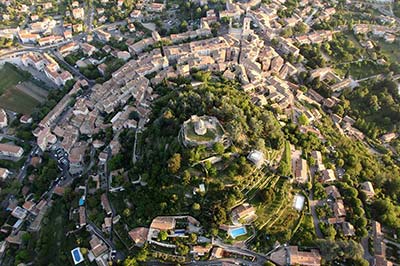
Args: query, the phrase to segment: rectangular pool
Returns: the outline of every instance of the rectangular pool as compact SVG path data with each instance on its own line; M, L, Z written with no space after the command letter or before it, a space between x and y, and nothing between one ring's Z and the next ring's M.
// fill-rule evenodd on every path
M71 251L72 256L74 261L75 266L76 265L84 261L84 259L80 251L79 247L72 250Z
M229 232L230 236L234 239L239 236L241 236L247 234L246 228L244 227L238 227L240 228L231 229Z

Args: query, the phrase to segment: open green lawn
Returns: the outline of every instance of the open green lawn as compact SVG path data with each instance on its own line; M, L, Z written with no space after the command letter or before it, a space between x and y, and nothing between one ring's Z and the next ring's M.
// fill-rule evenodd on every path
M212 141L216 136L215 132L209 129L207 130L206 134L201 136L196 134L194 130L194 125L193 123L189 123L187 129L187 135L191 140L196 141Z
M26 114L30 114L37 105L39 105L39 101L35 99L27 94L15 88L21 82L27 81L30 77L29 73L24 72L19 70L14 66L8 63L7 63L0 67L0 107L16 112Z
M371 61L362 61L364 62L360 62L342 65L339 67L335 69L339 74L344 75L349 71L350 76L354 78L355 79L360 79L364 78L383 73L385 70L383 67Z
M37 100L26 94L18 90L13 87L9 88L1 95L0 96L0 107L19 113L26 114L31 114L34 108L40 104Z
M17 71L13 65L7 63L0 67L0 93L2 93L8 89L9 88L16 85L20 82L27 80L28 78Z
M396 62L396 63L400 61L400 52L399 45L397 42L393 43L388 43L382 40L377 41L377 42L381 48L382 53L385 55L386 55L390 62Z

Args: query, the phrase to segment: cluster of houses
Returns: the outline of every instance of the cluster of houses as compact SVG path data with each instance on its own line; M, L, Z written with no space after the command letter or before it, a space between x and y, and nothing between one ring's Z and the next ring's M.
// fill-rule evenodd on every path
M91 88L90 93L83 96L76 97L72 108L68 108L71 101L76 93L83 88L87 87L87 82L83 80L77 82L72 89L53 109L39 124L39 128L34 132L37 137L38 144L44 151L53 144L58 141L63 149L68 152L71 167L69 171L77 172L81 171L83 166L83 157L90 143L83 141L79 141L79 135L85 135L90 137L110 127L116 133L125 128L136 128L140 125L144 125L147 120L150 113L150 103L157 95L154 94L149 81L145 76L161 69L167 66L167 60L162 55L160 50L155 50L150 53L144 55L136 60L131 60L118 70L112 74L112 78L103 84L97 84ZM110 144L114 143L113 154L118 153L119 142L117 137ZM130 113L136 112L139 117L139 121L133 120ZM104 115L112 115L109 122L104 120ZM134 99L133 105L128 105L129 99ZM103 146L97 143L95 147L100 148ZM57 119L62 115L61 122ZM117 112L121 106L122 110ZM105 156L101 152L100 156Z
M194 68L207 71L218 71L227 79L238 79L254 104L263 105L271 103L273 108L284 110L286 115L291 115L295 109L295 98L332 109L340 100L334 96L326 99L313 90L303 93L296 84L288 80L298 72L298 67L286 60L288 55L299 56L298 44L317 43L332 40L335 31L316 31L289 38L279 37L280 31L301 22L312 13L314 7L325 8L319 20L329 19L335 12L335 8L328 8L327 4L319 1L304 0L300 1L301 10L296 10L292 17L279 21L277 13L284 1L273 0L266 4L258 0L235 3L228 0L224 11L208 10L198 29L171 35L163 38L154 30L151 37L127 44L130 52L116 51L105 45L102 50L112 52L126 63L114 73L108 81L95 85L80 96L75 96L79 91L87 89L88 83L84 80L77 81L69 93L65 95L40 123L34 133L39 147L44 151L56 143L68 153L71 174L82 172L85 153L92 147L99 151L99 162L104 165L111 155L117 155L121 148L117 135L124 128L142 128L149 119L151 102L158 97L151 88L166 79L190 75L190 70ZM159 233L166 230L168 238L185 237L191 233L201 233L200 223L191 216L168 217L155 217L149 228L141 227L132 229L128 234L136 246L143 246L146 242L170 248L177 247L172 243L159 241ZM72 32L82 31L82 24L64 25L64 36L51 35L57 23L51 19L40 20L35 16L31 16L32 23L28 24L28 29L9 31L25 43L36 43L46 45L72 39ZM45 53L29 52L21 57L22 64L44 72L46 76L56 84L62 86L73 77L69 72L61 69L55 60ZM295 245L281 249L270 256L277 265L286 265L288 259L292 265L320 265L321 257L317 250L301 251ZM28 230L39 230L41 220L50 202L40 203L31 202L10 209L17 222L9 226L18 228L28 216L34 219ZM256 219L255 208L247 203L232 210L232 226L220 226L234 238L246 234L245 226ZM329 218L329 223L341 225L346 236L354 235L354 227L345 221L346 211L340 194L335 186L327 186L326 191L330 198L334 217ZM353 85L351 80L338 77L330 67L311 71L311 79L317 78L322 82L326 82L335 93ZM301 157L301 151L292 150L292 168L294 180L299 183L307 183L309 171L306 160ZM227 252L223 248L211 246L206 238L191 247L191 253L199 257L211 254L211 258L223 258ZM98 237L93 234L90 244L89 258L99 263L108 261L108 246ZM59 52L64 56L80 50L90 58L98 49L89 43L79 43L71 41L60 47ZM327 184L336 180L335 171L325 168L320 151L315 151L311 154L315 160L317 169L321 174L321 182ZM355 121L349 117L331 116L342 131L362 140L362 133L352 127ZM212 37L209 23L216 22L218 17L230 19L229 33L218 37ZM142 11L159 13L165 9L165 4L152 3L140 8L140 3L131 14L131 18L143 18ZM101 204L107 215L102 226L103 232L108 232L113 224L112 210L107 197L104 193L101 197ZM23 153L22 148L0 143L0 155L20 158ZM115 138L107 145L111 152L106 151L105 143L100 140L92 141L91 137L109 128L113 130ZM85 13L78 1L71 3L70 15L77 21L83 20ZM252 151L247 158L260 168L266 160L261 151ZM361 24L354 28L356 33L361 33L385 31L383 37L394 33L386 29L368 26L366 32ZM80 228L86 226L86 209L82 203L77 210ZM93 33L102 42L109 42L112 36L107 30L99 29ZM10 243L19 243L24 232L14 230L6 240ZM318 112L301 110L311 121L322 116ZM198 122L195 129L198 136L203 134L207 123ZM304 125L301 130L320 134L319 130ZM107 66L100 63L97 68L104 76ZM374 193L367 182L362 188L367 193ZM258 35L251 27L252 23L264 32ZM278 40L274 47L265 45L265 41ZM160 42L169 43L161 48L152 48ZM233 27L232 20L240 21L241 27ZM7 175L7 169L0 169L0 176ZM105 9L97 8L96 12L101 15ZM5 122L0 111L0 126ZM120 8L124 1L116 1ZM200 6L208 2L199 0ZM81 67L85 62L76 63ZM261 5L256 9L250 8ZM134 25L130 30L135 31Z
M55 60L51 56L46 53L42 54L37 52L30 52L22 55L21 60L22 64L26 67L32 67L39 71L44 72L48 79L58 86L64 86L68 80L74 79L73 78L72 74L66 70L63 70Z
M196 258L204 258L209 257L215 259L227 258L234 254L236 256L248 256L248 254L243 254L238 251L226 250L226 249L214 244L212 240L202 236L203 232L202 228L197 220L190 216L159 216L154 218L149 227L138 227L129 231L129 235L135 246L141 247L146 243L147 243L164 248L174 249L177 247L175 241L172 239L179 238L187 239L190 234L197 234L197 239L195 243L190 243L190 255ZM246 232L244 228L240 227L242 222L247 224L252 222L257 218L254 207L248 204L243 204L233 209L231 217L234 224L233 226L221 225L220 229L228 232L229 233L238 229L243 230L245 234ZM166 232L166 239L160 239L160 232Z
M277 265L281 266L292 265L320 266L322 258L319 251L317 249L305 250L300 250L298 246L288 246L286 247L282 247L275 251L270 255L270 260Z
M22 158L24 151L22 147L9 143L0 143L0 158L4 160L4 159L8 160L17 161ZM0 167L0 180L4 180L8 177L10 176L11 172L6 168L4 168Z
M65 15L69 17L70 15L76 22L75 24L65 23L62 24L62 31L59 30L59 22L50 17L41 18L38 14L30 13L30 23L27 24L27 28L21 29L17 29L15 32L21 43L26 44L37 44L40 46L44 46L57 43L68 41L72 39L72 34L83 31L83 26L82 22L85 14L84 9L78 1L73 1L70 6ZM53 8L52 2L43 3L45 13Z
M386 244L384 241L384 233L382 232L382 228L380 223L376 221L372 221L372 227L373 247L373 251L374 261L376 266L390 266L394 265L392 262L387 260L386 257Z
M41 229L41 225L42 221L45 216L47 211L52 205L52 200L41 199L40 201L36 202L32 200L26 200L20 207L18 204L18 200L13 197L8 197L8 204L5 209L10 212L10 216L6 220L6 221L1 227L0 231L2 234L7 236L4 241L0 242L1 249L0 250L0 257L2 257L5 251L9 245L21 245L23 242L23 237L26 233L31 232L37 232ZM27 231L21 229L25 228Z
M355 232L354 226L348 222L345 221L346 215L346 211L345 206L340 193L336 186L332 185L325 187L325 191L328 196L328 200L329 205L331 208L333 213L333 217L328 218L328 223L334 225L341 225L342 227L344 236L354 236Z
M358 24L353 26L353 30L354 34L363 34L365 35L371 33L373 37L382 38L387 42L390 43L396 42L397 38L398 29L394 27L382 25L366 24Z

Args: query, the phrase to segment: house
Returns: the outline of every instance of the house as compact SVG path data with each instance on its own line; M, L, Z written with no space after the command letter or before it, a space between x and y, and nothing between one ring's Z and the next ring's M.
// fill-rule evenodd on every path
M321 182L323 183L327 183L332 182L336 180L336 176L335 175L334 170L330 169L326 169L322 171Z
M112 210L107 196L104 192L101 196L101 204L107 215L111 215L112 214Z
M0 143L0 155L10 157L19 158L23 155L23 151L24 152L22 148L18 146L10 144L6 144Z
M265 160L263 152L256 150L252 150L247 157L247 159L253 163L257 168L259 168L264 164Z
M30 43L35 43L40 37L40 35L29 32L25 30L21 30L18 32L18 36L21 41L23 44Z
M174 218L172 217L164 216L161 216L154 218L150 226L150 229L154 229L158 230L163 231L173 230L175 228L176 224L176 222Z
M15 207L13 211L11 213L12 216L18 219L22 219L21 220L25 219L28 213L25 209L18 206L16 207Z
M26 124L32 123L32 117L28 115L22 115L19 121L21 122L19 123Z
M36 205L33 201L29 200L30 201L26 201L22 206L22 208L23 208L29 212L32 212L33 209Z
M372 221L373 244L375 263L376 266L392 266L393 264L389 261L386 258L386 245L384 241L384 235L382 231L382 228L380 223L376 221Z
M148 7L148 9L150 12L154 12L158 13L162 12L165 8L165 5L161 3L156 3L155 2L151 3Z
M63 37L61 36L50 35L39 39L37 41L40 46L43 46L51 44L56 43L63 41Z
M90 241L89 242L91 249L91 251L94 257L96 258L98 257L107 251L108 251L108 248L103 241L99 239L96 235L93 235Z
M53 7L52 2L46 2L42 4L42 7L44 10L48 10L52 8Z
M117 52L117 56L120 60L121 59L125 61L129 60L130 56L131 56L129 52L125 51L119 51Z
M366 194L368 198L371 198L375 196L375 192L372 184L370 181L367 181L360 184L360 190Z
M325 191L328 197L330 197L334 199L338 199L341 198L341 195L337 187L333 185L329 185L331 186L325 187Z
M397 138L397 133L391 132L392 133L388 133L381 136L380 138L382 142L386 143L390 142L396 138Z
M36 168L41 164L42 160L42 158L38 156L33 156L30 161L30 165L31 165Z
M129 32L134 32L136 29L135 25L132 23L130 23L127 25Z
M247 224L253 222L257 217L255 213L256 209L251 205L247 203L243 203L245 204L240 205L232 210L231 216L232 218L232 222L235 224L243 224L241 223Z
M80 7L79 6L79 2L78 1L74 1L71 3L71 7L74 8Z
M130 17L135 19L139 19L138 20L142 18L142 14L140 10L134 9L136 10L134 10L130 13Z
M79 24L75 24L72 26L73 30L74 33L78 33L83 31L83 26L80 22Z
M94 47L94 46L87 43L82 43L80 46L82 50L82 52L86 55L90 56L95 52L97 51L96 47Z
M343 200L337 198L333 204L333 210L335 218L341 218L346 216L346 211L345 209Z
M147 239L147 234L148 236L149 229L144 227L139 227L134 229L133 229L128 233L130 237L135 244L135 245L140 247L144 245Z
M295 181L299 183L303 183L307 182L308 178L308 171L307 162L306 160L302 158L298 158L295 162L294 169L294 177Z
M10 173L8 169L4 168L0 168L0 178L3 180L7 178Z
M197 245L192 247L191 253L198 256L204 256L208 254L209 254L210 251L212 247L212 245L207 246L203 246Z
M342 223L342 228L344 236L354 236L355 234L355 230L354 226L350 223L349 222L346 222Z
M7 117L7 115L4 109L0 108L0 128L2 128L6 127L8 122Z
M59 48L59 52L64 56L65 56L71 53L72 52L77 51L79 48L79 46L77 42L71 42L67 44L62 46Z
M384 40L389 43L392 43L396 41L396 35L388 33L387 32L384 36Z
M111 34L102 30L98 30L95 32L97 37L100 41L108 42L110 40L111 36Z
M99 154L99 158L100 164L104 164L108 159L108 153L104 151Z
M84 16L84 9L82 8L75 8L72 10L72 14L75 19L83 20Z
M213 248L211 256L211 258L218 259L223 258L224 254L224 250L223 249L219 247L214 247L216 248Z
M84 206L80 206L79 209L79 226L82 227L86 225L86 210Z
M309 251L300 251L298 246L289 246L287 247L283 247L273 252L270 256L270 260L277 265L282 266L289 266L287 265L293 266L297 265L308 266L320 266L322 258L318 250L312 249Z

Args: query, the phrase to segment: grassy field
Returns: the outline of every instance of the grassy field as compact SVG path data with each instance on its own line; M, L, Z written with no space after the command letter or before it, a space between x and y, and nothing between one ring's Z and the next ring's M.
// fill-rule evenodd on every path
M12 88L8 88L5 92L1 94L0 99L0 107L19 113L26 114L30 114L33 110L35 107L39 105L39 101L38 101L32 97L24 93L19 90L15 89L15 87L10 87Z
M390 62L399 62L400 60L400 53L399 46L397 42L393 43L388 43L382 40L379 40L378 43L381 48L382 53L385 55L386 55Z
M7 90L9 88L16 85L20 82L24 81L28 79L28 77L21 74L20 72L16 71L15 67L13 65L9 64L5 64L4 66L0 67L0 94Z
M196 141L213 141L211 140L215 139L216 135L214 131L208 129L206 133L206 134L201 136L196 134L194 129L194 125L193 123L189 123L187 129L187 135L191 140Z
M10 64L6 63L0 69L0 107L19 113L30 114L36 106L38 106L40 102L36 99L29 95L16 88L17 85L30 79L30 74L19 70L14 66Z

